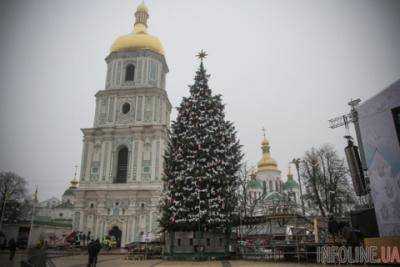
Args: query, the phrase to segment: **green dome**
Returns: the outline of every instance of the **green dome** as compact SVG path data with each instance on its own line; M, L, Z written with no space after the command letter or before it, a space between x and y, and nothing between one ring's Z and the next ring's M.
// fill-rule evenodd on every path
M70 196L74 195L74 193L75 189L71 188L68 188L63 194L63 196Z
M298 188L298 183L291 178L290 178L284 183L283 188L283 190L287 190L295 188Z
M261 189L261 190L263 189L263 185L262 182L256 179L251 179L248 183L248 188L251 189Z

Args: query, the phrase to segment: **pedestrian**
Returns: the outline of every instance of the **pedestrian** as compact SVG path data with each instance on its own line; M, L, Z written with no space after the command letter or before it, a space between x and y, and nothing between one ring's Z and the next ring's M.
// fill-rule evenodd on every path
M91 239L91 233L89 230L86 236L87 242L88 244Z
M14 239L15 238L11 238L8 244L10 252L9 260L12 261L14 258L16 251L17 245Z
M6 245L5 246L6 239L4 233L0 231L0 247L3 251L4 249Z
M94 265L93 266L95 267L96 266L97 262L98 255L102 247L98 238L97 238L94 243L94 257L93 261Z
M80 246L80 236L79 232L78 232L75 237L75 246Z
M79 232L79 237L80 243L79 241L79 246L83 246L85 241L83 239L83 232Z
M87 246L88 254L88 265L86 266L91 267L95 266L94 260L95 258L95 253L96 249L95 247L95 243L92 239L88 244Z
M87 244L86 236L84 232L82 235L83 242L83 246L86 246Z

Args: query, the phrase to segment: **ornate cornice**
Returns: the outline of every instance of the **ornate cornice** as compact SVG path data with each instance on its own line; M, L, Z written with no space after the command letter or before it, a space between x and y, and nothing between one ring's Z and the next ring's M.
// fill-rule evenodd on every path
M167 94L166 90L155 87L146 87L130 88L126 88L123 87L119 88L111 89L99 90L95 95L95 97L106 96L110 96L125 97L143 95L162 95L168 98L168 94Z
M116 126L110 127L102 126L104 127L87 128L81 129L84 135L84 140L93 140L99 138L110 141L119 136L132 135L136 137L140 137L144 135L153 135L160 138L164 138L167 133L167 131L164 124L142 124L144 125L132 126Z

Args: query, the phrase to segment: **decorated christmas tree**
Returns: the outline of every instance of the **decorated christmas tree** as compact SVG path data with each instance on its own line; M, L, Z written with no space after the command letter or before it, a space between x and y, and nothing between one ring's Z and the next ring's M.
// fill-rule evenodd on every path
M164 230L189 230L198 231L223 230L230 225L237 200L235 194L237 186L239 166L242 158L241 147L238 142L233 124L225 119L224 108L220 95L213 95L208 85L209 76L206 72L203 61L207 53L203 51L198 54L200 64L194 79L194 84L190 86L190 97L184 97L178 109L178 114L176 120L172 122L169 142L165 156L164 181L164 196L162 206L162 217L160 222Z

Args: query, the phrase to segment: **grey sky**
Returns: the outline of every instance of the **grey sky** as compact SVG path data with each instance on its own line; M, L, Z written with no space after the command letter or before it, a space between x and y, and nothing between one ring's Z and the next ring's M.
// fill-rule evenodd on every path
M254 164L260 159L261 127L266 127L272 155L286 174L288 161L313 146L330 143L342 152L344 129L329 130L327 120L348 111L347 101L351 98L367 99L400 77L400 1L352 1L348 0L330 1L260 1L206 1L160 1L145 1L150 10L149 32L159 37L163 44L170 70L167 80L167 89L172 106L177 106L182 96L188 95L187 85L191 83L197 63L194 55L202 48L209 53L206 63L214 93L222 93L228 118L234 122L249 163ZM133 23L133 14L140 1L78 1L66 0L14 1L0 3L1 54L0 79L0 170L13 170L28 179L31 187L38 183L41 199L60 195L68 185L73 173L73 165L80 164L82 140L81 128L92 127L95 107L94 96L97 91L104 89L106 66L104 60L114 39L131 31Z

